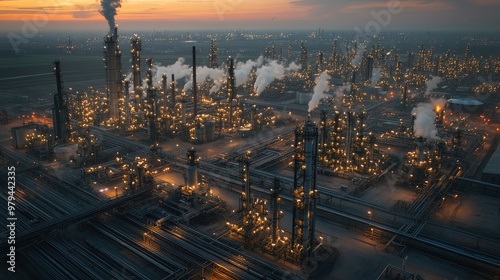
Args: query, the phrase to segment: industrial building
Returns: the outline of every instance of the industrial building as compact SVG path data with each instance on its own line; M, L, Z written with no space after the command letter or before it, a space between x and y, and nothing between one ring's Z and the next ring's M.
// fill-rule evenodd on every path
M287 42L266 41L260 58L242 61L220 36L204 36L205 41L188 40L183 50L192 57L166 63L150 52L148 35L118 36L117 26L104 39L104 90L91 87L79 91L63 87L64 60L54 62L52 126L42 125L33 117L24 117L9 126L13 147L0 146L0 161L5 166L16 166L20 202L27 208L18 210L18 243L22 245L19 263L28 268L19 275L25 279L36 277L59 279L113 278L164 279L330 279L343 275L355 275L359 279L427 279L425 274L443 264L445 278L456 272L493 279L500 274L497 223L477 223L475 210L486 213L484 219L495 221L499 214L481 209L498 199L498 192L480 193L465 183L498 185L500 148L487 145L499 134L490 118L495 112L489 104L434 91L439 81L432 76L439 73L442 84L458 84L458 77L475 75L478 69L467 55L461 58L421 47L404 61L393 46L349 40L336 36L325 49L324 31L319 44L306 35ZM122 67L120 43L130 37L130 67ZM481 162L491 152L491 159L484 169ZM4 237L0 244L4 250L8 245Z

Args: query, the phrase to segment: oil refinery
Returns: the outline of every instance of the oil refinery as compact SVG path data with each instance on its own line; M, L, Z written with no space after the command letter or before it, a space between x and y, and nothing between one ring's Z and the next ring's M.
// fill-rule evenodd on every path
M297 35L265 34L237 31L227 41L222 34L182 34L169 45L182 50L183 57L165 59L161 52L153 52L168 40L159 35L121 34L117 26L111 25L110 32L98 41L102 49L101 71L81 84L65 81L65 67L73 67L70 60L81 51L77 36L70 40L71 48L53 62L49 99L31 103L29 113L7 103L0 113L2 134L9 139L0 146L3 180L7 183L7 167L16 167L16 247L18 274L3 279L441 279L465 276L469 279L500 279L500 167L498 142L500 130L500 56L474 56L469 45L461 54L415 43L407 52L401 47L375 38L371 41L317 31ZM9 231L2 229L1 248L7 252ZM232 41L241 40L240 49L231 47ZM250 48L256 38L258 50ZM6 210L0 215L7 220Z

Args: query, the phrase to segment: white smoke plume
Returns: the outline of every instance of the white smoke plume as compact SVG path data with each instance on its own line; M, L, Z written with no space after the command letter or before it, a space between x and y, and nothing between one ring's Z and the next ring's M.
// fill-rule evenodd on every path
M293 71L297 71L301 69L301 65L299 64L294 63L296 62L291 62L287 68L284 70L292 72Z
M300 66L294 63L290 64L290 66L286 67L278 63L275 59L266 65L256 70L257 77L254 85L254 89L259 96L268 85L276 79L282 79L286 73L300 69Z
M315 83L314 92L308 104L308 112L310 112L314 110L319 104L320 100L326 97L327 96L323 93L328 90L329 86L329 79L331 78L327 73L326 71L320 74L320 76L316 78Z
M108 23L110 29L110 33L108 34L113 34L114 29L115 25L115 15L117 15L117 8L121 8L121 0L102 0L100 1L102 9L99 12L105 17Z
M379 68L375 68L374 67L371 81L371 85L372 87L376 85L376 83L380 80L381 76L381 69Z
M346 92L350 92L351 90L351 84L349 83L346 84L339 87L335 90L334 97L335 103L340 104L342 104L343 99L345 91Z
M416 116L414 123L414 135L417 137L422 137L432 139L439 139L437 135L437 130L435 126L435 115L434 108L433 104L429 103L420 103L417 107L412 110L412 114L415 114Z
M214 84L211 88L209 92L210 94L218 92L221 88L223 84L222 80L216 80L215 79Z
M242 62L238 62L235 69L235 86L237 87L243 85L248 79L248 77L252 69L256 67L260 67L263 63L263 56L260 56L256 61L248 60L244 63Z
M427 88L424 95L426 96L430 94L433 90L437 88L438 84L440 83L442 79L440 77L436 76L431 76L427 83Z
M434 109L437 105L438 106L441 108L445 108L446 104L447 104L447 100L444 98L431 98L431 103Z
M353 58L351 62L352 66L357 67L359 66L362 60L363 54L366 48L364 44L360 43L360 45L359 43L356 50L356 54Z
M162 75L165 74L167 75L167 83L171 83L171 75L173 74L176 81L180 80L185 79L191 75L191 69L189 65L184 64L185 60L181 56L173 65L163 66L155 64L153 66L153 85L158 85L162 80Z
M259 96L269 84L277 78L282 78L285 73L284 67L280 64L275 61L271 61L268 65L263 66L256 71L257 77L254 86L254 88Z
M203 86L208 78L210 78L215 81L215 80L219 80L223 79L224 74L224 70L211 68L204 66L200 66L196 68L197 73L197 83L201 86ZM184 89L182 90L186 91L193 86L193 85L192 75L188 82L184 85Z

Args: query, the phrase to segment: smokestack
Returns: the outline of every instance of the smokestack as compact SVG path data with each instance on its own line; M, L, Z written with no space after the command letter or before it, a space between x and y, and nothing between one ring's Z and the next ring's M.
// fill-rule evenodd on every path
M234 63L234 59L230 56L228 60L229 64L228 71L229 76L228 87L228 96L230 100L234 99L235 97L234 86L235 88L235 80Z
M460 129L461 128L456 128L456 130L453 134L453 138L452 140L454 151L454 153L456 157L459 155L462 143L462 133Z
M67 106L65 103L63 93L63 86L61 70L60 65L60 61L56 60L54 63L54 69L56 76L56 80L57 92L54 96L53 124L55 135L56 140L62 142L66 142L67 138L67 133L69 117L68 114Z
M171 76L171 106L170 108L172 112L174 112L176 103L174 102L176 102L175 97L176 99L175 88L175 78L173 73Z
M124 105L125 109L125 131L129 126L130 128L130 111L129 104L130 100L129 87L130 82L129 80L125 80L124 83L125 101Z
M194 147L188 149L187 156L188 160L187 175L187 187L192 188L196 188L198 185L198 169L197 165L198 163L198 159L196 156L196 151Z
M156 90L153 85L153 79L152 70L153 58L147 58L146 61L148 63L147 78L146 80L147 84L147 97L148 107L149 125L150 141L154 143L157 141L156 120L157 111L156 100Z
M56 80L57 92L57 97L59 104L62 104L63 102L62 80L61 78L62 78L60 66L60 61L56 60L54 63L55 67Z
M327 114L326 110L323 109L321 112L320 118L321 130L321 145L320 143L321 151L321 157L322 157L326 156L327 136Z
M231 128L233 125L232 114L233 116L233 100L235 97L235 88L234 61L231 55L228 59L228 65L229 63L228 72L229 75L228 80L228 94L230 110L229 117L229 122Z
M352 153L352 134L354 119L352 111L348 111L347 114L347 118L346 139L346 145L345 149L346 157L345 165L346 169L351 165Z
M193 94L194 110L193 108L194 119L196 122L197 112L197 105L198 101L197 94L197 90L196 71L196 48L194 45L192 48L193 66Z
M165 109L168 108L167 88L167 78L166 74L162 74L162 82L163 100L163 106Z

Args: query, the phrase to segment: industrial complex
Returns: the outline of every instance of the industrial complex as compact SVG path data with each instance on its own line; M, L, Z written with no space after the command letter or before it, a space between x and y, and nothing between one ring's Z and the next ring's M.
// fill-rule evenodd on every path
M151 50L154 40L137 34L121 36L116 25L98 42L102 47L101 83L75 87L65 80L66 58L80 52L75 38L53 64L50 98L33 103L28 112L21 113L7 103L0 113L0 129L5 138L0 147L2 182L7 182L11 166L15 168L15 245L17 273L1 279L500 279L500 57L474 57L468 45L461 53L437 50L434 46L416 45L404 54L399 47L355 37L350 39L320 30L299 36L269 35L238 31L237 38L250 46L252 35L265 43L254 58L240 59L245 51L229 48L222 35L200 35L183 45L186 57L158 63ZM9 252L11 231L2 228L0 243L3 252ZM8 194L2 193L2 201L7 206ZM10 213L1 211L5 222Z

